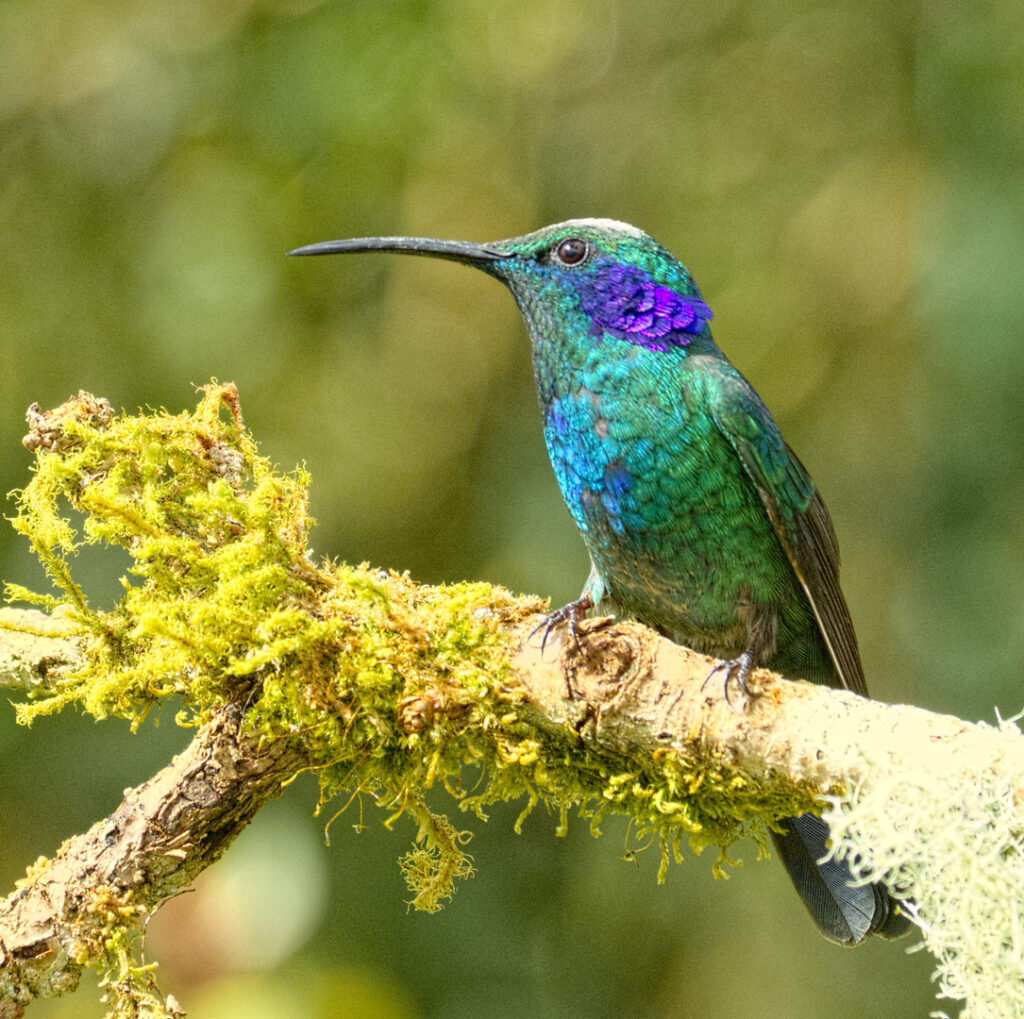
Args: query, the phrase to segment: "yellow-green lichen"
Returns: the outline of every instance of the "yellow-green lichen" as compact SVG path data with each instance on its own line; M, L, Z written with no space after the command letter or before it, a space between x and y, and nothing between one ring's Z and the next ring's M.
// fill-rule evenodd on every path
M481 583L425 588L396 573L312 560L307 550L307 474L277 472L258 453L242 426L235 387L210 385L194 413L95 414L87 393L47 416L46 441L38 441L34 478L17 496L15 527L28 538L60 595L33 596L19 588L7 593L57 607L85 642L84 665L16 709L22 723L74 703L96 717L121 716L136 726L153 706L176 695L180 723L198 725L229 700L246 704L248 723L269 737L299 740L320 780L324 802L345 789L366 793L388 810L414 814L429 853L441 846L437 873L455 876L467 869L457 836L443 839L424 822L422 792L438 780L447 784L467 762L513 771L525 729L508 710L518 697L507 686L509 629L495 624L537 611L541 603ZM103 543L124 548L132 558L120 603L108 611L91 607L73 576L70 563L81 543ZM491 784L473 805L523 791L519 779ZM450 882L440 881L429 896L415 888L420 905L450 893ZM72 511L84 517L80 529L71 524Z

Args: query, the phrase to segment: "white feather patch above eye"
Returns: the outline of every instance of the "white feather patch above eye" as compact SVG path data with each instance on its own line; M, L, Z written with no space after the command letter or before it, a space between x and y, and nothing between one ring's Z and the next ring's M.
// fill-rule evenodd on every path
M630 224L620 221L604 218L582 218L567 221L557 226L576 226L589 227L623 233L638 237L646 236L642 230Z

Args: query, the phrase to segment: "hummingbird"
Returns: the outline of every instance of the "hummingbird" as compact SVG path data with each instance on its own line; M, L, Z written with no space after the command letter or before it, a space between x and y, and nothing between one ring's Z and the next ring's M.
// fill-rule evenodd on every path
M807 471L786 442L762 399L711 338L712 313L688 269L661 245L635 226L608 219L574 219L514 238L485 244L405 236L387 236L328 241L297 248L290 255L390 252L442 258L475 267L504 283L518 304L529 333L545 443L562 495L590 556L590 571L579 599L551 614L551 622L574 624L596 608L635 618L676 642L724 661L726 696L732 681L746 693L750 669L763 666L786 676L867 693L855 632L839 583L839 551L830 516ZM809 813L779 821L771 837L793 883L823 936L842 945L856 945L872 934L891 939L908 932L909 920L882 884L857 885L847 864L827 858L829 829L819 816Z

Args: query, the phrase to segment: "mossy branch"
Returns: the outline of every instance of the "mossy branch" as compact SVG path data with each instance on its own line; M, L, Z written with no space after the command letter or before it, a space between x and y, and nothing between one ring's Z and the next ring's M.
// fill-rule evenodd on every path
M306 477L272 471L244 432L235 388L213 385L192 414L120 416L86 393L46 416L35 410L28 444L40 451L33 480L20 495L15 526L29 538L61 594L38 598L48 613L5 611L0 618L0 683L30 692L18 708L23 723L73 702L94 715L138 720L173 695L179 721L198 728L191 746L148 783L129 792L116 813L36 864L0 908L0 1017L15 1016L35 997L70 990L84 966L103 973L113 1016L172 1015L176 1006L157 991L151 968L139 964L135 941L152 911L219 856L258 809L303 769L319 775L322 801L368 795L395 820L404 813L416 823L415 846L402 864L417 907L435 910L472 867L464 848L468 835L426 808L425 792L440 783L463 809L482 817L489 803L513 798L588 817L595 829L609 812L629 815L641 836L656 835L666 867L682 840L721 851L744 834L762 841L771 819L824 806L842 852L865 879L880 878L913 899L947 994L986 1006L994 986L1007 1014L1019 1014L1022 963L1007 955L1016 941L1008 916L1021 907L1024 743L1014 726L991 728L758 673L746 711L732 710L715 685L703 686L711 662L636 625L589 621L578 648L529 638L542 604L481 583L432 588L371 568L313 562L307 550ZM124 596L113 610L93 609L71 575L70 556L82 540L120 545L133 556ZM964 813L960 855L989 854L987 938L979 937L976 905L949 848L951 816ZM67 506L85 515L81 537L65 517ZM467 767L481 772L481 782L457 781ZM958 916L970 918L969 939L956 926Z

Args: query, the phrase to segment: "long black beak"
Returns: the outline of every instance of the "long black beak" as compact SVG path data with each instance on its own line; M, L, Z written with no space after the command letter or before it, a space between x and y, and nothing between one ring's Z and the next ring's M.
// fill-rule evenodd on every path
M512 257L510 254L485 245L468 242L400 236L345 239L315 243L290 251L288 255L317 255L364 252L370 251L404 253L441 258L482 266L482 264Z

